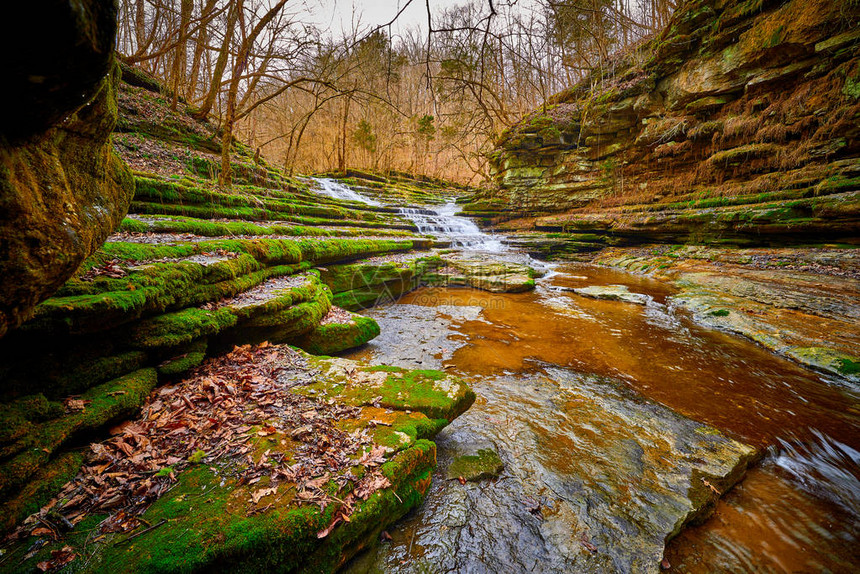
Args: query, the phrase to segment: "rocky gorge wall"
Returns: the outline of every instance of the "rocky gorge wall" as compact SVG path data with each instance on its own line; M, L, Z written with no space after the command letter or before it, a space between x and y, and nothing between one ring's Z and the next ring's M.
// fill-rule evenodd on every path
M129 170L112 152L110 135L117 120L116 91L120 75L113 58L114 37L116 28L116 4L112 2L54 2L48 10L42 2L14 3L4 15L0 28L0 62L4 71L4 86L0 116L0 336L26 319L34 306L55 291L114 230L126 212L135 188Z
M497 185L476 195L463 206L464 213L513 229L574 233L564 239L586 245L647 241L761 244L856 237L860 228L860 158L860 59L860 32L857 28L857 6L847 1L693 0L682 3L664 33L619 56L578 84L550 98L547 103L501 135L491 161Z

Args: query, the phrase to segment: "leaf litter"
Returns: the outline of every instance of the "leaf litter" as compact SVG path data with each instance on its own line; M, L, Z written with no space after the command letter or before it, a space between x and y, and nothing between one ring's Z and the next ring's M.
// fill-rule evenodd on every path
M260 508L267 498L294 489L293 504L316 504L322 509L334 501L341 504L331 524L316 535L323 539L341 522L348 522L356 500L365 500L378 490L392 486L379 469L390 449L372 442L371 426L346 432L335 426L338 421L358 418L362 407L348 406L329 399L325 401L291 392L293 388L314 383L318 374L301 354L285 345L237 346L229 354L208 360L181 382L155 390L144 405L138 418L111 429L112 438L90 445L86 461L79 475L64 486L60 493L42 509L28 518L10 537L53 534L55 530L67 530L88 516L110 514L99 526L99 533L128 532L148 523L140 517L150 505L176 485L178 473L196 464L205 464L225 481L234 480L236 486L251 486L248 502L248 515L266 511L274 502ZM75 555L64 550L42 565L49 571L74 559ZM323 489L333 481L338 492L349 491L342 499ZM260 441L276 441L260 455ZM351 468L364 467L365 473L350 473ZM268 478L259 489L252 486Z

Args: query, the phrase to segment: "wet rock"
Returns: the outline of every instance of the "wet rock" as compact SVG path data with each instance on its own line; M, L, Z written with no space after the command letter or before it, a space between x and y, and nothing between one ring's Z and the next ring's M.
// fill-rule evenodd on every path
M479 481L485 479L496 478L500 475L504 468L504 464L499 456L494 450L488 449L479 449L476 454L457 456L445 472L448 479L457 479L461 478L471 482Z
M746 337L773 351L805 365L855 384L860 382L860 335L854 327L860 319L857 255L851 250L831 248L783 248L736 250L699 246L680 248L649 249L619 248L606 251L597 258L600 263L651 274L673 282L681 291L671 297L672 303L689 309L700 324Z
M470 256L466 257L445 257L446 266L424 275L423 280L430 285L453 286L467 286L487 291L501 293L517 293L532 290L535 286L534 278L540 276L538 272L529 266L509 261L487 257Z
M116 11L114 2L68 2L16 4L2 19L3 68L5 76L2 112L0 122L0 279L0 336L26 319L33 307L57 289L117 226L128 209L134 190L129 170L112 152L109 137L117 120L116 89L120 76L112 61Z
M610 285L608 286L590 286L582 288L574 288L572 291L582 296L599 299L614 301L619 301L641 305L645 305L651 300L650 296L643 294L629 292L628 288L623 285Z
M410 538L380 549L371 564L349 572L419 572L419 559L435 571L644 572L659 573L665 543L687 524L707 517L719 496L740 480L758 453L754 448L728 438L711 427L692 421L665 407L646 401L617 381L552 368L544 375L521 377L497 377L479 384L478 390L488 405L475 407L452 424L437 440L442 458L478 442L501 442L511 449L505 480L461 486L455 479L434 483L427 505L403 526L416 531L410 555ZM457 517L468 517L461 527L448 511L450 505ZM514 409L494 407L501 400L517 405Z

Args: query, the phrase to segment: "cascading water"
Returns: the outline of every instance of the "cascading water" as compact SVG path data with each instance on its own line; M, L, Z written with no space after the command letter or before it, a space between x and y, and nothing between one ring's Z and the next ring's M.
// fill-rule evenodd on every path
M321 192L326 195L333 198L361 202L373 206L380 206L380 203L363 195L362 195L345 185L332 179L326 178L311 178L321 186Z
M504 250L502 242L493 236L481 231L474 222L465 217L456 216L457 208L454 202L450 202L436 210L420 208L399 208L399 212L414 222L422 234L428 234L444 240L450 240L453 247L473 251L481 251L498 253Z
M457 208L455 202L450 202L435 210L413 207L399 207L398 212L415 223L420 233L432 235L442 240L447 240L451 242L452 247L465 250L498 253L505 250L501 241L493 236L481 231L475 223L466 217L456 216ZM373 206L381 206L382 204L357 192L346 185L329 178L312 178L320 187L321 193L334 198L360 202Z

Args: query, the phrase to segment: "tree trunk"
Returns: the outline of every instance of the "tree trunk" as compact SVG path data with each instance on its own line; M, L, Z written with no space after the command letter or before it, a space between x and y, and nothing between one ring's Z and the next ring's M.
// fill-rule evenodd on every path
M177 110L179 95L180 88L184 82L186 69L187 37L193 8L193 4L192 0L181 0L180 28L179 41L177 47L173 65L173 97L171 107L172 110Z
M145 14L145 4L144 0L136 0L135 7L135 32L136 46L135 53L140 54L147 42L146 37Z
M219 175L219 184L225 187L230 187L232 183L231 154L230 151L232 140L235 117L235 112L238 84L238 80L233 80L231 84L227 97L227 103L224 123L223 128L221 158L221 171Z
M219 53L206 97L198 110L193 116L198 119L205 119L211 110L220 91L222 78L227 65L235 27L240 13L243 9L244 0L239 0L231 5L229 13L228 11L227 23L222 44Z
M216 5L217 0L208 0L201 14L201 20L196 38L191 71L189 81L186 92L186 96L191 101L196 101L197 87L199 80L201 66L203 63L203 56L207 47L209 23Z
M344 105L344 110L342 119L341 148L339 156L339 171L345 173L347 164L347 127L351 100L351 96L349 94L346 98Z

